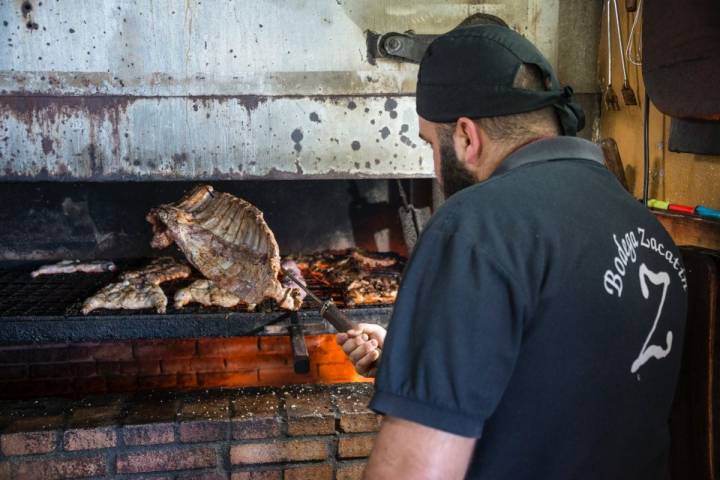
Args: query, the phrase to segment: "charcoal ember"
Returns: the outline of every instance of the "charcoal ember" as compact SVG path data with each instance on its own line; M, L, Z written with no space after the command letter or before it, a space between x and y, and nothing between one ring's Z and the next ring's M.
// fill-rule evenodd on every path
M177 202L163 205L151 210L146 217L153 227L154 235L151 244L154 248L165 248L174 242L185 255L188 261L217 286L235 295L248 304L257 304L268 298L275 300L282 309L298 310L303 302L299 296L299 289L283 287L279 280L280 264L279 248L273 233L264 221L262 212L250 203L227 193L217 192L210 186L201 185L196 187Z

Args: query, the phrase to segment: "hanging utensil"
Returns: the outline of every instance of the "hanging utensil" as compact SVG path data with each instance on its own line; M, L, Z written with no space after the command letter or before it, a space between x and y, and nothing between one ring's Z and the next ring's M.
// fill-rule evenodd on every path
M610 11L611 5L611 0L607 0L606 4L607 14L607 39L608 61L607 85L604 94L604 102L608 110L614 110L616 111L620 109L618 98L613 89L612 84L612 60L611 21Z
M623 77L623 84L621 91L625 105L627 106L638 105L634 90L629 86L625 57L623 40L619 16L619 12L617 0L613 0L615 21L617 30L618 40Z

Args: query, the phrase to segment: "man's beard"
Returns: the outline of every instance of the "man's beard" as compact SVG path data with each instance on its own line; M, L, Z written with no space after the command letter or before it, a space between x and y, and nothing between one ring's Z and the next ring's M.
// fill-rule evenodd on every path
M459 191L473 185L478 182L474 177L464 166L457 156L451 138L443 138L442 135L440 139L441 171L442 188L446 199Z

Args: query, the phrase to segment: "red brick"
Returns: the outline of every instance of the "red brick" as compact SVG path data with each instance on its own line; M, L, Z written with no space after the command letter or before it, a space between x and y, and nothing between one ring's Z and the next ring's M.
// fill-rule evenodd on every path
M177 376L177 389L190 389L199 386L197 375L196 373L178 373Z
M203 373L198 373L198 384L203 387L233 387L253 385L257 385L257 370L253 369L248 369L240 371Z
M239 440L256 439L276 437L280 435L281 431L280 426L281 419L278 417L267 417L263 418L252 418L231 420L231 436L233 440Z
M94 361L90 349L82 344L76 344L64 346L39 346L31 351L31 363L44 363L67 362L90 362Z
M142 359L159 359L182 358L191 357L195 355L196 347L196 340L188 339L182 340L146 340L134 342L134 352L135 358Z
M231 463L235 465L242 464L253 464L274 463L315 460L323 460L327 458L328 452L328 445L327 441L321 440L282 440L269 443L251 443L232 446L230 450L230 455Z
M206 358L187 358L185 359L177 358L162 360L162 371L165 373L186 373L221 372L226 370L224 358L212 357L208 357Z
M338 457L342 459L368 457L374 444L375 438L374 433L369 435L357 435L342 437L339 439L338 448Z
M64 431L63 442L64 449L69 451L80 450L88 450L114 447L117 443L116 433L112 427L102 427L104 428L84 429L76 429Z
M328 392L305 392L301 393L291 394L285 396L285 409L287 417L288 427L288 434L292 436L302 436L331 434L335 434L335 416L330 396Z
M0 436L0 448L4 454L8 456L33 454L50 452L55 450L56 445L57 431L43 431L41 432L25 432L4 434Z
M314 465L289 466L284 469L284 480L333 480L333 469L331 465L327 464L318 464Z
M36 364L30 366L30 378L48 378L69 377L73 378L78 377L86 377L94 375L97 373L95 362L74 362L70 363Z
M339 423L341 431L348 433L373 432L378 431L380 426L382 417L376 414L367 407L371 396L365 394L359 395L352 393L348 395L338 392L338 396L337 403L340 414L340 421Z
M140 473L185 470L216 467L217 461L217 454L214 449L206 447L199 447L195 448L183 448L156 450L145 449L141 452L118 454L117 459L117 473Z
M283 367L289 365L292 357L291 355L270 353L256 353L253 357L235 358L227 360L227 370L241 370L246 369L250 366L262 368L273 367Z
M199 339L197 343L199 356L219 357L229 359L239 357L250 357L254 355L258 352L258 338L254 337L240 337L238 338L209 338Z
M341 462L337 464L336 480L362 480L364 471L366 467L367 463L364 461L360 462Z
M103 377L94 376L90 377L73 379L73 387L75 395L79 395L98 394L107 393L107 380Z
M266 438L280 436L280 400L273 392L264 394L241 396L231 400L232 410L231 435L234 440Z
M106 343L100 343L93 345L88 345L88 349L91 356L97 361L102 362L107 361L112 362L133 361L133 350L131 342L108 342Z
M109 393L118 393L133 392L137 390L138 386L137 376L108 376L106 379L107 388Z
M190 367L190 358L168 358L160 361L161 370L163 374L171 374L192 372L192 369Z
M115 424L122 411L122 401L115 399L105 404L97 403L86 407L84 406L73 409L68 421L67 428L96 427L100 425L106 425Z
M229 429L229 421L197 421L195 422L184 422L180 424L179 432L180 434L180 441L185 443L204 442L209 442L223 440L227 440Z
M11 466L10 462L4 461L0 461L0 480L12 480L11 470Z
M264 470L242 471L233 472L231 476L231 480L282 480L282 470L278 469L273 469L271 470Z
M177 384L177 375L160 375L156 376L151 376L137 377L138 390L146 390L167 389L175 387Z
M136 361L101 362L97 363L97 370L100 375L111 376L136 375L159 375L161 372L160 365L160 361L156 360L140 360Z
M285 366L283 367L263 367L258 370L259 382L260 385L276 386L280 386L296 384L300 384L315 383L319 377L313 373L312 366L309 374L296 374L292 366Z
M216 471L214 472L196 473L182 474L177 477L177 480L228 480L228 475L224 473L220 473ZM155 477L152 478L155 480Z
M34 431L48 430L61 429L65 422L64 415L46 415L48 416L28 417L24 417L18 418L10 423L5 429L5 433L31 432Z
M279 354L292 355L292 348L290 344L289 336L261 336L260 339L260 350L263 352L270 352Z
M96 456L65 458L65 459L56 458L36 460L29 460L18 463L14 467L14 480L56 480L74 478L81 478L103 476L107 474L106 461L105 456L95 455Z
M28 369L27 365L17 364L19 365L0 365L0 378L5 380L10 379L20 379L28 377Z
M229 418L231 412L229 398L202 398L193 400L189 400L185 402L180 410L180 418L183 420L195 420L199 419L216 420Z
M174 425L171 423L156 423L152 424L124 426L123 430L123 437L125 445L133 446L138 445L148 445L173 443L175 439Z

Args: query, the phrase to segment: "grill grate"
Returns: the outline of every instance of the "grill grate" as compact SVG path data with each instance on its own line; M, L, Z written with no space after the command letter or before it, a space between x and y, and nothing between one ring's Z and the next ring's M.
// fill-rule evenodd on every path
M80 309L84 300L115 279L122 272L149 263L147 259L120 263L116 272L45 275L33 279L30 274L36 266L25 266L0 269L0 317L70 316L82 316ZM177 290L188 285L201 276L195 271L192 278L163 283L162 287L168 299L167 315L194 315L208 313L241 312L245 311L242 305L233 308L213 307L191 304L179 309L174 308L172 299ZM306 277L309 288L322 299L331 298L341 308L359 308L378 306L374 305L350 306L345 291L341 286L336 287L323 284ZM110 310L100 309L92 312L87 318L117 314L120 310ZM271 312L276 310L273 301L265 301L257 307L259 312ZM124 315L141 315L155 312L151 309L143 310L121 310ZM311 301L306 301L302 310L313 310L318 307ZM377 274L399 276L399 272L383 271Z

